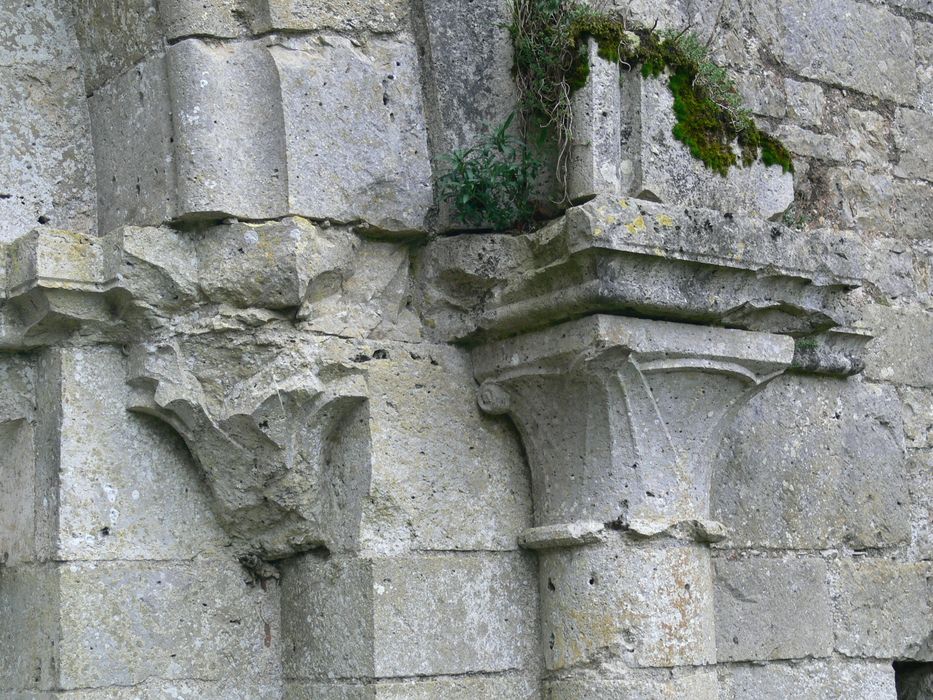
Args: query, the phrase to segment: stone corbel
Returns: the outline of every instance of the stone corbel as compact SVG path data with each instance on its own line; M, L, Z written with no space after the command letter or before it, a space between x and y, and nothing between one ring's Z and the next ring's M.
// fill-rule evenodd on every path
M236 381L207 370L211 377L198 377L206 363L219 362L217 353L203 352L200 358L184 352L176 342L136 347L131 353L129 385L133 388L129 409L158 417L180 433L209 485L216 515L244 560L273 560L321 547L336 549L351 546L357 536L361 514L361 496L368 487L369 444L365 386L360 375L338 363L332 363L305 349L284 349L268 359L257 372Z
M715 662L709 544L725 535L723 526L710 520L710 486L713 462L721 434L739 408L766 383L792 366L795 342L788 336L595 314L545 330L481 346L472 351L480 404L488 413L511 415L525 444L532 474L535 526L520 537L523 546L539 550L543 643L548 671L570 679L576 670L599 668L609 683L624 669L702 665ZM650 616L671 616L662 636Z

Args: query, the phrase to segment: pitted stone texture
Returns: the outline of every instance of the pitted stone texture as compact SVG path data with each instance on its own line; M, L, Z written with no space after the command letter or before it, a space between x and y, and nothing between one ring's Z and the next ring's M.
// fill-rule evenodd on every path
M898 392L902 402L904 415L904 429L908 447L918 449L933 448L933 390L926 390L903 387Z
M918 560L933 560L933 480L931 476L933 472L933 450L914 451L908 461L907 466L909 489L911 501L912 542L911 549Z
M509 673L434 679L430 678L404 681L376 681L365 683L338 682L326 683L291 681L286 683L284 700L438 700L475 700L479 698L490 698L514 700L539 700L536 680L531 674L523 675Z
M543 700L590 700L596 698L603 700L631 700L636 699L679 700L688 698L692 700L719 700L718 682L715 671L709 670L673 670L655 671L622 669L616 679L590 679L586 678L545 681L544 686Z
M900 309L873 304L866 309L864 324L873 331L876 339L869 344L866 359L866 378L919 387L933 387L933 362L929 362L929 348L933 346L933 315L921 308L911 307Z
M56 622L58 602L58 571L54 564L46 564L39 566L0 566L0 660L0 693L4 698L19 697L26 700L37 696L28 690L40 691L58 687L58 674L61 649ZM24 690L20 697L8 691Z
M219 212L246 219L264 219L282 216L288 211L286 152L286 142L281 106L282 99L274 61L265 48L253 43L212 45L197 38L173 44L168 52L168 71L175 128L174 145L178 195L176 217L216 217Z
M382 231L416 231L421 229L433 200L430 163L420 93L417 53L411 43L376 38L359 47L343 37L322 37L314 39L290 39L284 36L271 50L281 84L285 127L285 141L289 162L288 188L291 211L308 217L343 222L363 221L367 227Z
M36 532L37 505L44 495L37 479L33 428L25 418L13 421L0 421L0 476L4 485L0 495L0 566L13 566L18 563L34 561L37 553Z
M210 503L197 477L188 452L172 432L152 419L126 412L125 359L116 347L58 350L60 367L58 377L46 375L61 406L58 449L59 499L57 558L68 560L155 559L187 558L226 545L226 538L215 523Z
M686 146L672 136L672 129L674 125L673 98L665 80L644 79L634 73L624 74L622 90L623 176L629 193L637 197L681 205L703 207L733 213L750 214L768 219L782 214L793 201L793 176L776 166L768 167L757 161L748 167L734 166L725 178L711 171L690 154Z
M784 82L779 75L771 71L764 71L760 74L739 73L734 76L738 90L747 107L753 114L778 118L784 117L787 112L787 99Z
M917 95L913 38L910 23L884 9L848 0L790 0L778 4L783 24L780 52L785 63L804 77L855 89L862 92L910 105Z
M61 606L60 684L63 689L133 685L151 678L214 681L235 677L240 687L261 683L278 675L281 638L278 611L278 589L273 583L264 588L251 585L241 567L233 561L201 562L104 562L62 565L60 570Z
M715 560L716 651L718 661L759 661L830 656L833 647L832 622L826 566L822 560L814 558L736 559L719 558Z
M95 203L93 187L87 187L93 179L93 158L87 110L80 82L80 58L75 37L59 3L46 0L11 0L0 7L0 122L3 126L3 136L0 140L0 243L15 239L40 224L87 230L94 227Z
M629 666L668 667L714 663L715 658L713 610L709 560L702 546L674 546L668 548L622 542L622 535L614 535L609 544L540 551L539 556L539 582L542 635L546 669L554 671L564 671L596 664L612 669Z
M896 172L901 177L922 179L933 182L933 116L913 110L905 109L899 109L895 121L895 142L900 154Z
M895 700L894 671L889 662L881 661L835 659L748 665L721 665L718 672L722 680L720 699L725 700L833 700Z
M509 671L533 667L536 653L536 600L533 582L533 562L526 554L473 554L458 555L442 554L370 559L321 558L308 554L283 565L283 617L285 643L284 668L288 679L324 682L336 678L383 678Z
M900 563L885 559L856 559L841 559L832 569L834 607L835 649L849 657L906 658L921 661L933 661L933 566L930 562L916 563Z
M366 369L370 404L373 464L371 495L364 504L361 545L367 551L390 552L402 549L477 550L515 549L517 534L531 524L531 499L526 466L515 431L506 419L486 416L477 408L470 359L462 350L436 345L370 344L359 349Z
M854 547L895 545L906 542L910 536L907 486L904 474L904 450L900 404L893 389L858 382L793 375L779 378L741 410L724 440L712 480L712 516L725 524L730 533L727 546L812 549L847 544Z
M306 31L323 30L334 30L356 34L364 32L391 33L407 28L410 11L410 0L280 0L259 0L260 7L252 24L254 31L263 32L274 30Z
M158 7L155 0L75 0L72 9L75 20L75 27L84 65L83 77L87 94L94 94L103 86L161 48L163 40Z
M170 40L191 36L235 37L244 33L246 20L252 15L253 6L258 0L158 0L162 27L165 37Z
M787 101L787 114L793 122L805 127L817 127L822 124L826 102L823 90L819 85L807 82L800 82L790 79L785 79L785 90Z
M894 185L895 209L894 213L897 233L903 237L924 240L933 240L933 227L930 223L933 219L933 184L919 181L914 182L895 179Z

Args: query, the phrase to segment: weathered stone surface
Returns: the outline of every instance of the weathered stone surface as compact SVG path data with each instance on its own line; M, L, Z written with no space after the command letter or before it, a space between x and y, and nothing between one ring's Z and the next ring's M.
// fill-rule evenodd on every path
M784 25L780 45L783 61L802 76L855 89L865 93L903 103L912 103L917 93L913 39L910 23L884 9L847 0L824 2L820 0L792 0L778 4ZM866 32L865 27L872 27L872 32Z
M421 105L417 58L412 44L376 39L359 48L344 38L332 36L315 39L284 39L271 49L281 83L289 166L288 188L291 211L313 218L347 222L363 221L364 225L381 231L414 231L423 228L425 217L433 201L427 139Z
M785 82L774 72L768 71L757 74L740 73L735 76L736 85L748 109L757 115L780 118L786 115L788 107L788 97L785 92Z
M641 666L648 667L669 667L712 663L715 659L713 611L709 561L700 546L655 547L651 545L619 544L622 535L615 534L609 544L541 551L539 555L539 587L541 599L541 630L546 669L554 671L568 671L576 668Z
M125 359L119 349L103 347L64 350L59 353L58 377L45 376L46 381L52 382L61 407L57 468L60 494L59 498L57 558L64 560L162 559L185 559L225 545L227 540L216 524L209 502L187 452L175 434L149 417L135 416L125 411L129 393L125 383Z
M250 42L216 46L198 39L188 39L172 45L167 54L169 83L173 108L174 143L177 197L176 218L219 218L218 213L245 219L278 218L288 212L286 151L287 145L281 107L282 99L275 63L266 48Z
M830 547L845 542L852 546L882 546L905 542L910 534L899 401L893 390L851 381L787 375L776 380L741 410L723 442L712 484L712 516L728 526L730 546L809 549Z
M919 92L916 105L918 109L933 116L933 23L917 22L914 26L914 36L917 59L917 76L919 87ZM918 0L922 3L927 0Z
M282 696L281 683L276 680L246 679L238 678L234 676L216 681L189 680L185 679L171 680L154 679L129 687L112 686L108 688L91 690L87 689L59 692L47 700L161 700L168 698L175 700L280 700ZM22 700L37 700L32 695Z
M317 0L262 0L252 24L254 31L265 32L278 29L303 31L329 29L357 34L361 32L392 33L407 27L410 10L410 0L379 0L375 2L364 0L328 0L324 3Z
M162 31L167 39L174 40L184 37L195 36L236 37L244 32L244 25L251 13L255 0L158 0Z
M515 549L517 535L531 524L531 498L527 469L515 431L506 419L486 416L477 407L471 365L466 352L437 345L373 344L359 350L364 357L377 356L366 364L372 437L373 471L371 494L364 506L361 542L366 551L390 552L402 549L473 550ZM389 359L377 359L386 353Z
M690 154L686 146L674 138L671 132L674 124L673 97L665 81L642 78L631 72L623 77L622 104L623 137L629 136L623 144L623 176L628 172L627 189L630 194L641 198L673 204L702 207L733 213L756 215L768 219L782 214L793 202L793 177L776 166L768 167L759 162L747 167L732 167L725 178L711 171Z
M933 317L922 309L913 308L897 309L873 304L866 309L865 322L874 332L875 340L869 344L866 360L866 376L873 379L921 387L933 387L933 364L929 360L929 349L933 344Z
M293 681L286 684L284 700L433 700L440 698L447 700L474 700L478 698L507 698L511 700L538 700L537 683L535 678L529 674L523 675L509 673L430 679L420 679L405 681L379 681L368 683L356 683L342 682L324 683Z
M0 421L0 473L4 486L0 494L0 566L13 566L19 563L34 561L36 553L36 520L38 500L43 497L41 483L37 483L34 437L33 428L24 416L15 421Z
M904 658L929 661L933 658L933 566L929 563L899 563L884 559L856 559L841 559L833 568L833 583L835 647L842 654L853 657Z
M800 82L790 79L785 79L784 84L787 103L787 115L796 124L803 127L817 127L822 124L826 101L821 87L817 84L806 82Z
M933 117L918 111L906 109L899 109L895 122L895 142L900 153L898 164L896 171L899 176L910 178L920 178L929 181L933 181Z
M832 619L827 582L827 568L823 561L815 558L749 559L729 559L719 557L714 564L716 647L718 661L738 661L787 659L829 656L833 648Z
M875 168L882 168L888 164L891 159L889 140L891 129L890 121L877 112L868 110L849 109L847 115L849 127L847 138L848 161Z
M887 661L808 660L798 662L726 666L720 667L721 688L720 695L721 700L784 700L791 698L802 700L895 700L894 670Z
M244 571L233 561L212 562L103 562L61 565L60 573L61 618L60 681L62 689L133 685L151 678L215 681L236 676L244 686L251 679L276 678L281 641L277 586L251 586Z
M4 134L0 141L0 242L14 239L40 224L88 230L94 226L95 194L87 185L92 178L93 161L87 111L80 83L80 58L74 34L59 6L46 2L12 0L0 6L0 120Z
M533 665L536 651L536 598L534 593L532 561L525 554L475 554L459 555L426 555L371 559L324 559L309 555L288 562L283 569L283 632L287 641L284 658L285 675L291 679L324 681L335 678L383 678L519 670Z
M913 238L925 240L933 240L933 225L929 222L933 221L933 184L925 182L918 182L905 181L897 179L894 183L895 209L894 215L898 234L907 238Z
M902 387L898 393L902 401L904 420L904 429L908 448L918 449L929 448L933 447L933 391Z
M584 700L595 698L602 700L631 700L635 698L658 698L664 700L687 698L691 700L719 700L718 682L715 672L710 670L686 671L682 673L675 671L656 672L631 670L626 672L620 672L620 679L574 679L545 681L543 700Z
M933 450L916 451L908 460L907 465L908 480L911 503L911 522L912 536L911 549L918 560L933 560L933 480L931 476L933 472Z
M793 154L803 156L816 158L822 160L837 162L843 162L846 158L846 151L845 144L835 134L820 134L792 124L782 125L775 134L787 147Z
M46 564L39 566L0 566L0 658L4 659L0 667L0 691L6 698L11 695L7 690L24 690L23 699L34 697L30 690L49 690L57 687L59 663L61 650L56 622L58 599L58 571L54 564Z

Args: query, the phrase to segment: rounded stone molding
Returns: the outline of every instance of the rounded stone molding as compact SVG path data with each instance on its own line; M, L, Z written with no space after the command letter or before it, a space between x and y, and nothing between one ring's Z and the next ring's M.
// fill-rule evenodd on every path
M500 386L494 382L486 381L478 388L477 397L478 403L481 409L486 413L492 415L504 415L510 411L510 398L507 392Z

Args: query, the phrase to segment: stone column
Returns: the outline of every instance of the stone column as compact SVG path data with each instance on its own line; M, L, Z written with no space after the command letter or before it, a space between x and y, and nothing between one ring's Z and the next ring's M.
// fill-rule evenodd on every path
M715 671L698 668L716 662L709 542L722 537L723 527L709 519L709 487L713 457L723 429L741 404L792 363L793 340L778 335L609 316L591 316L581 320L479 347L473 353L481 407L489 413L511 415L521 434L530 461L536 525L521 536L523 546L539 550L540 615L547 680L545 697L556 699L630 697L632 692L671 693L676 697L717 698Z

